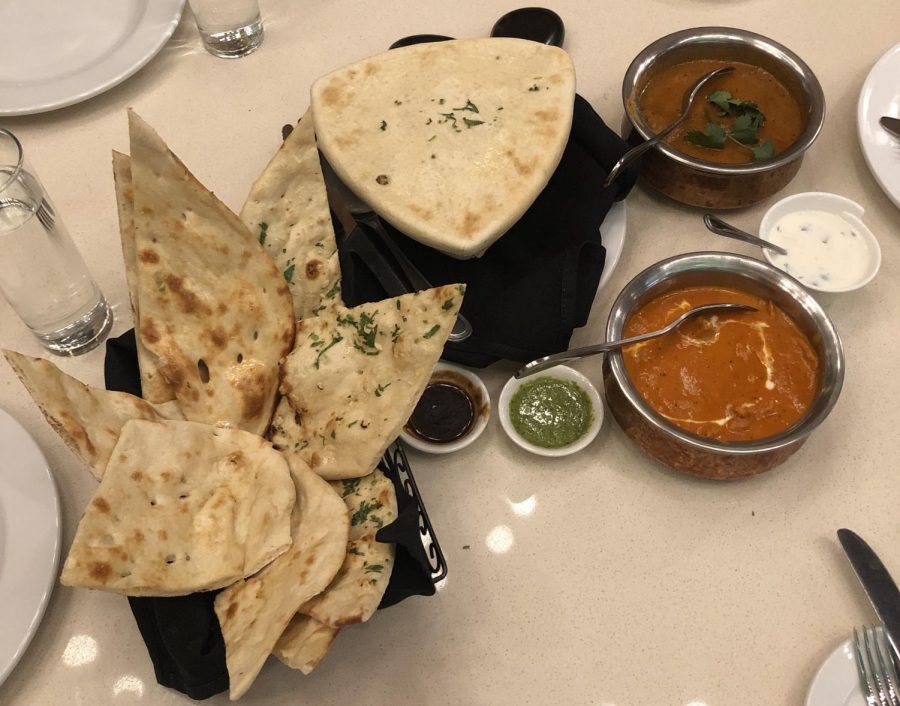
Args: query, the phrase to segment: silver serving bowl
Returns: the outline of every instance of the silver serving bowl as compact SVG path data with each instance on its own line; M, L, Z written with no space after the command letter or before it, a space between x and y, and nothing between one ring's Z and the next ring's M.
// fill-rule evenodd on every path
M741 290L770 300L792 318L812 343L820 363L819 392L806 415L782 433L759 440L739 442L723 442L698 436L676 426L652 408L637 391L626 371L622 355L619 351L608 354L604 363L604 384L610 410L626 433L642 450L668 466L684 472L709 478L724 479L754 475L775 467L799 449L809 435L827 416L836 402L842 386L844 367L841 341L830 319L815 299L794 278L763 262L748 257L720 252L697 252L669 258L653 265L633 278L615 300L607 323L606 340L621 339L625 324L632 312L648 300L675 289L692 286L723 286Z
M646 140L654 134L644 122L638 107L640 95L653 75L661 69L687 60L712 59L739 61L763 68L781 82L798 102L805 116L805 129L789 148L769 159L743 164L721 164L688 156L662 142L645 155L641 175L644 182L680 202L705 208L739 208L761 201L784 187L797 174L804 154L821 131L825 115L825 99L820 83L808 65L786 47L764 36L745 30L721 27L699 27L675 32L652 43L635 57L623 78L622 95L626 117L635 131Z

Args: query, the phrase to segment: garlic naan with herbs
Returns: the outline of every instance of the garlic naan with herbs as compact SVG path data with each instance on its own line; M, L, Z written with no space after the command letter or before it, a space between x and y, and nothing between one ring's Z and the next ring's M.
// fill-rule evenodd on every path
M322 477L331 480L362 477L372 472L389 444L394 441L416 405L443 350L444 344L453 326L465 292L465 285L452 284L350 308L328 311L297 323L297 345L284 362L281 389L294 413L280 405L272 426L272 443L289 457L298 456Z
M299 319L314 315L330 304L342 305L339 293L340 269L336 244L311 115L307 111L253 185L240 214L242 220L277 264L292 293L295 318Z
M571 127L575 94L575 73L571 59L564 50L532 41L508 38L478 38L422 44L390 50L330 73L312 85L311 104L319 146L342 181L377 213L403 233L449 255L466 259L481 254L519 220L544 188L561 160Z

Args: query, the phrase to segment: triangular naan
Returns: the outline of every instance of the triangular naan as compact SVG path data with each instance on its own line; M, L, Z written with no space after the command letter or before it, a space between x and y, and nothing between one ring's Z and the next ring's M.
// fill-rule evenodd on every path
M349 515L345 504L328 483L295 460L290 464L297 497L292 523L293 546L257 575L233 585L221 592L215 599L215 609L224 638L231 700L239 698L251 685L283 632L301 605L326 588L339 569L345 556L349 529Z
M281 425L277 415L272 424L272 441L289 457L300 456L318 475L330 480L361 477L371 473L412 412L427 383L455 321L465 290L463 285L448 285L352 308L326 312L298 323L296 347L284 362L281 390L297 413Z
M481 254L522 216L544 188L562 157L571 126L575 92L575 72L570 58L563 50L536 42L509 38L480 38L416 45L392 50L338 70L319 79L312 87L311 104L319 146L342 181L376 212L407 235L455 257L466 258Z
M294 334L292 302L284 277L241 221L195 179L155 132L132 111L129 116L138 280L139 333L145 346L155 357L187 420L211 423L223 422L261 435L268 426L275 403L279 361L290 349Z
M300 611L333 628L339 628L368 620L378 607L389 582L393 567L395 550L394 545L375 541L375 536L380 528L393 522L397 517L397 503L393 483L379 469L363 478L331 482L332 486L342 496L350 511L351 525L346 557L340 570L326 590L301 607Z
M134 207L130 157L113 150L113 168L122 251L134 322L136 332L140 329L139 323L140 319L138 292L137 258L134 242ZM135 340L141 380L141 396L149 402L158 403L174 400L174 396L167 382L159 372L155 357L144 346L142 338L136 333Z
M292 546L291 523L296 491L285 459L268 442L251 433L190 422L131 421L125 424L99 487L80 522L60 577L65 585L107 590L134 596L172 596L221 588L258 571Z
M339 631L305 615L298 614L294 616L273 650L273 654L287 666L296 669L307 675L313 671L327 652Z
M139 419L154 421L165 419L178 420L183 418L175 403L170 402L159 405L153 405L133 395L91 387L64 373L50 361L33 358L11 351L4 351L7 360L45 416L49 424L60 436L69 448L86 464L97 479L102 478L123 426L128 420Z
M340 270L336 244L311 116L307 111L253 185L240 214L242 221L259 240L282 272L292 293L295 317L299 319L314 315L330 303L342 304L339 294Z

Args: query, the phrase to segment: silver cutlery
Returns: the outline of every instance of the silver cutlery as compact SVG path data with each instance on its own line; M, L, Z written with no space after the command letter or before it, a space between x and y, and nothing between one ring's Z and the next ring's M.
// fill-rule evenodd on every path
M884 639L880 631L872 627L864 627L860 630L854 627L854 654L860 683L867 706L900 706L900 693L897 688L899 683L896 667L889 650L884 644Z
M880 118L879 122L882 127L896 139L900 139L900 119L888 116L884 116Z
M860 537L849 529L839 529L836 534L859 580L883 625L885 634L891 646L892 658L896 661L900 655L898 648L900 644L900 591L884 565L869 545Z
M713 233L751 244L763 248L772 250L786 256L789 253L782 247L746 232L732 225L717 217L707 213L703 218L705 226Z
M661 329L620 340L596 344L542 357L526 364L514 375L517 379L531 375L567 361L578 359L613 350L664 335L675 329L691 318L704 313L712 313L726 311L756 311L757 309L748 305L733 303L716 303L697 307L686 312Z

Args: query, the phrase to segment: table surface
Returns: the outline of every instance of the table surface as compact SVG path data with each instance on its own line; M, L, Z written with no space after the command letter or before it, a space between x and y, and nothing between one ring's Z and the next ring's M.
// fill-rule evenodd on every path
M855 115L860 88L873 63L900 38L900 5L894 0L866 0L851 7L837 0L642 0L612 3L558 0L552 5L567 25L566 47L577 65L578 89L612 126L621 122L620 81L632 57L651 41L674 30L701 25L736 26L766 34L795 50L819 76L829 103L826 124L797 177L780 195L817 190L837 192L860 202L883 250L880 275L861 292L820 297L844 341L848 374L834 412L801 450L779 469L750 480L728 483L704 482L672 472L642 455L609 417L588 450L564 459L539 459L514 446L494 417L479 442L449 457L409 456L449 564L449 575L434 598L412 598L343 633L316 672L307 678L270 659L244 703L589 704L605 705L772 706L802 704L814 672L852 627L875 618L836 542L835 529L848 525L869 539L888 566L900 571L896 474L900 275L900 213L879 189L860 154ZM99 97L56 112L1 121L18 136L116 313L115 336L131 327L116 218L110 151L128 149L126 106L133 107L158 130L199 179L235 210L280 142L280 127L305 112L311 81L332 69L381 51L400 36L424 32L481 37L514 3L507 0L458 0L453 2L262 1L267 39L257 53L236 61L218 60L202 50L189 10L163 51L134 77ZM0 691L2 704L186 704L186 697L158 686L126 601L116 595L57 587L32 645ZM663 257L694 250L725 249L760 256L748 246L714 238L703 229L697 212L637 188L628 199L628 234L622 258L609 285L598 294L588 326L574 333L573 346L599 340L613 297L632 276ZM64 553L96 483L46 423L7 365L0 363L0 405L23 423L47 454L62 498ZM0 299L0 345L32 355L43 353L6 304ZM102 349L75 359L53 359L63 370L102 387ZM497 363L482 374L495 403L514 365ZM774 198L728 217L751 231ZM578 366L598 381L599 360Z

